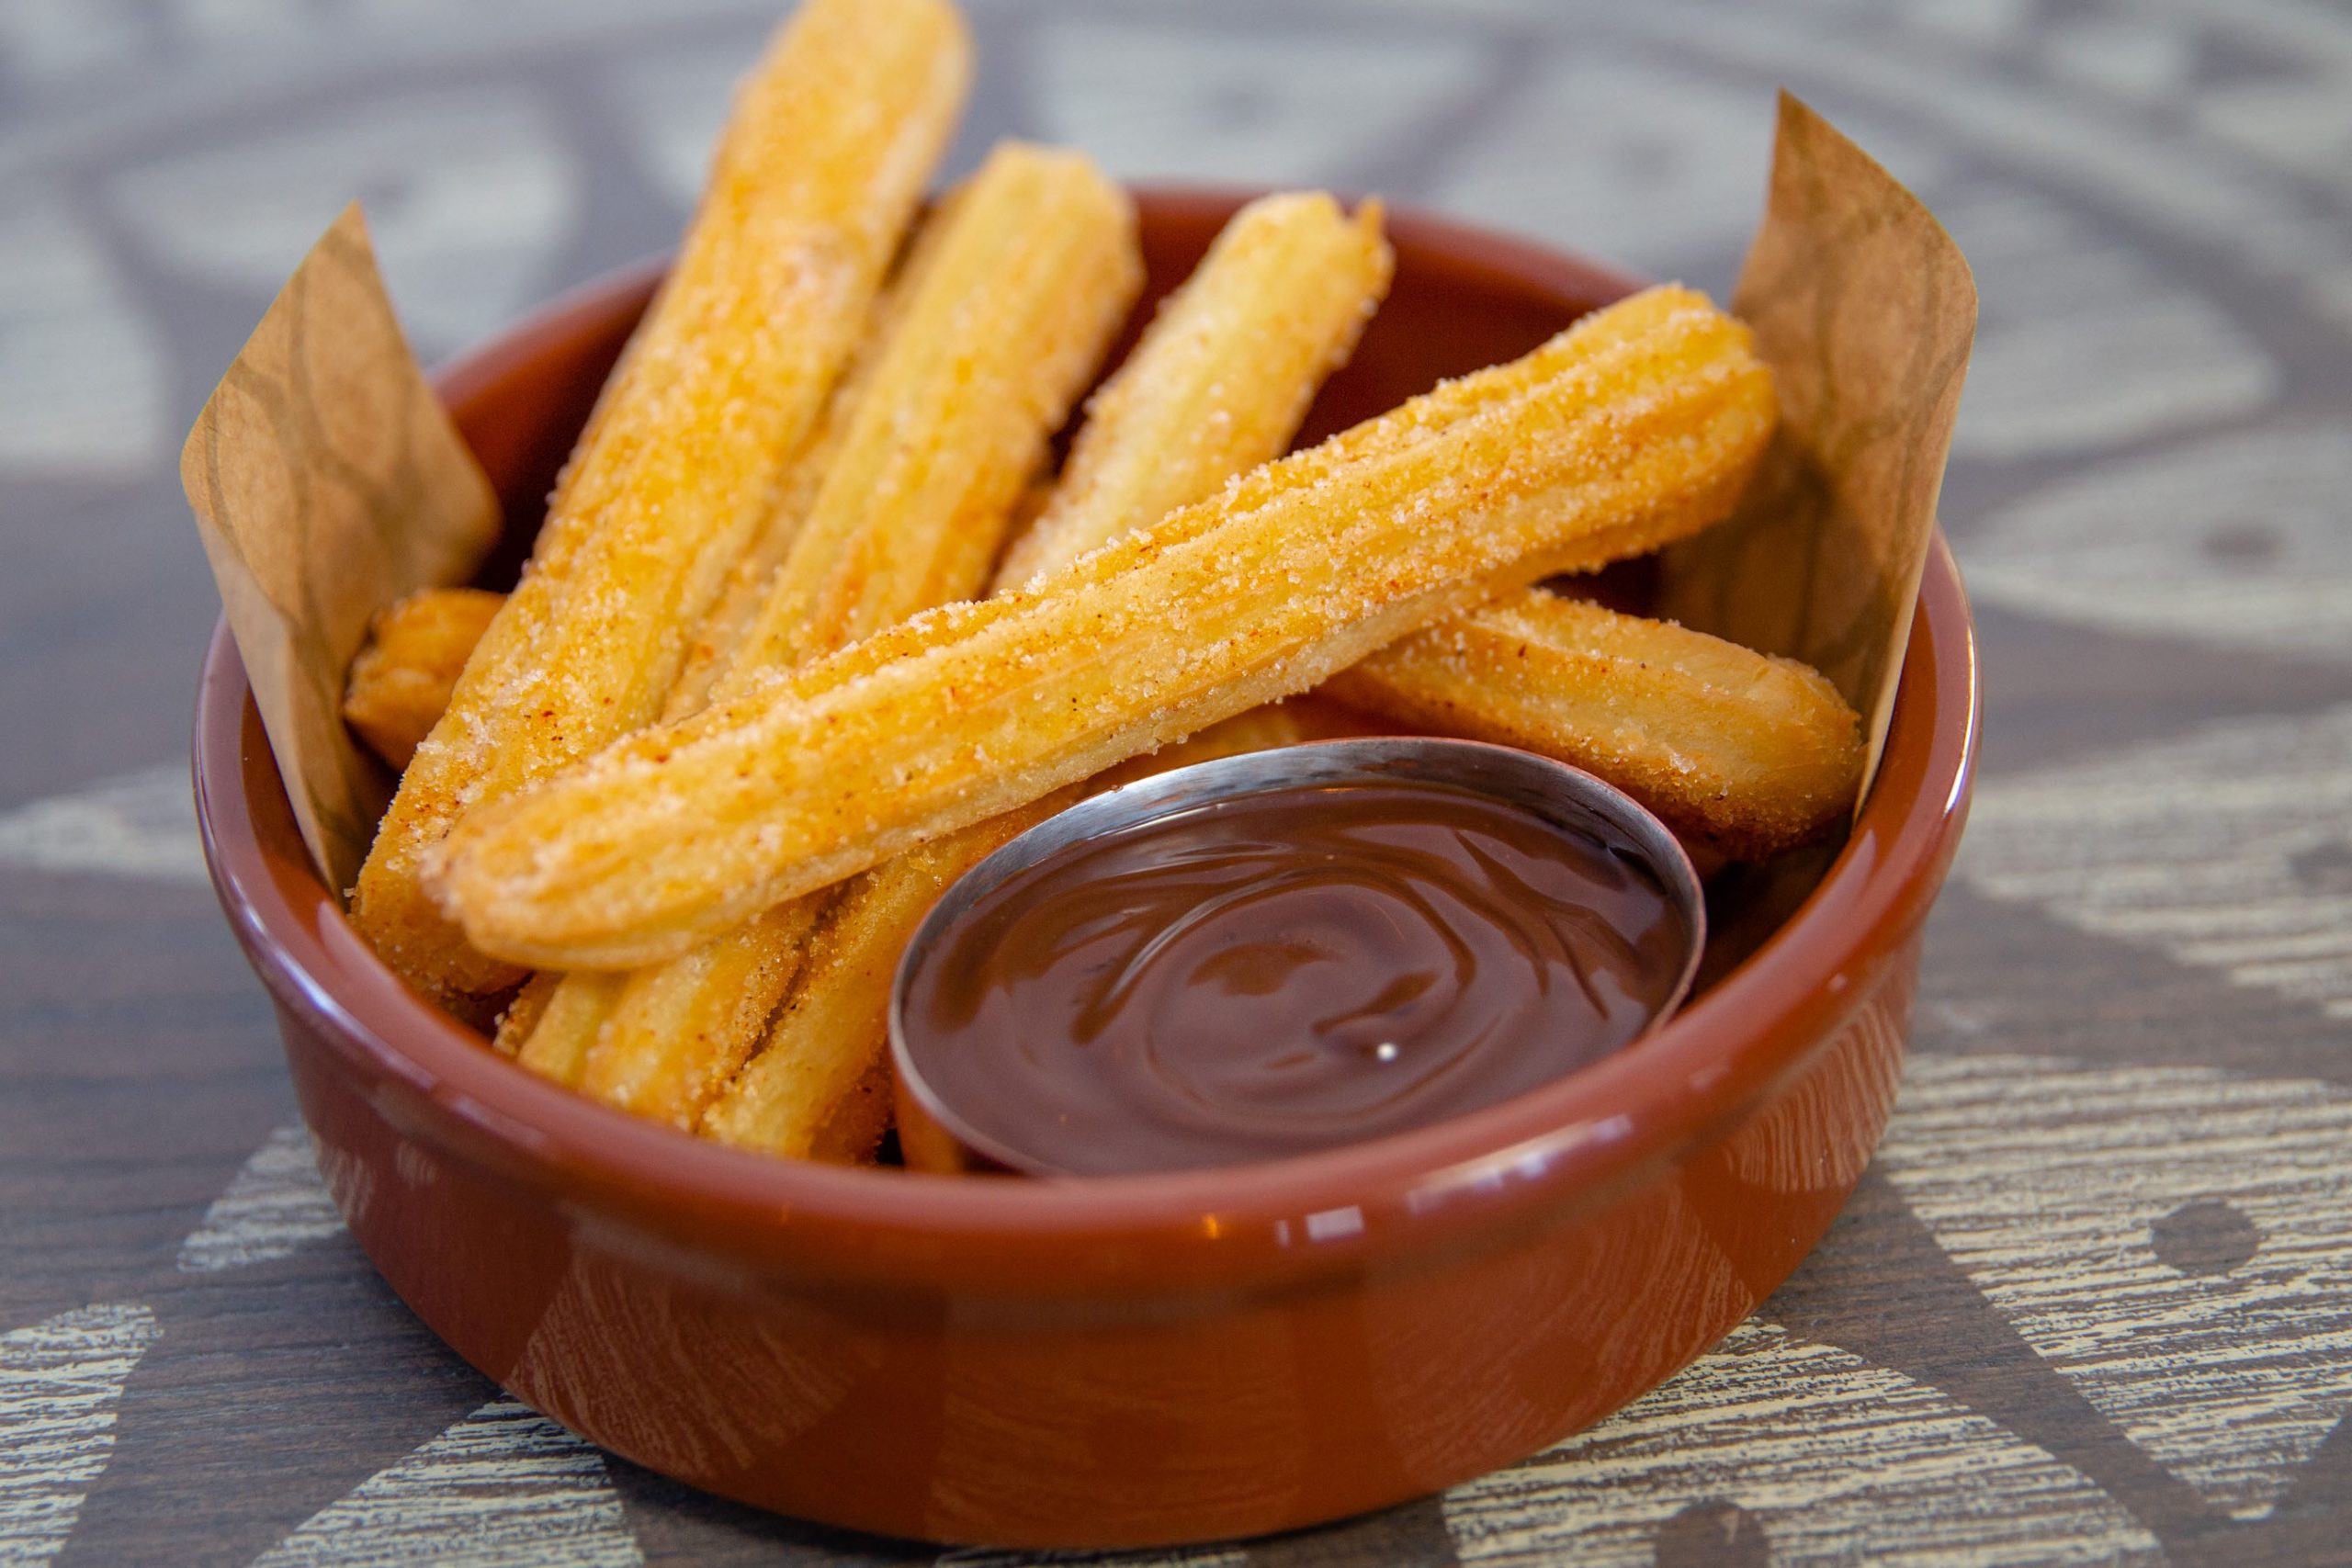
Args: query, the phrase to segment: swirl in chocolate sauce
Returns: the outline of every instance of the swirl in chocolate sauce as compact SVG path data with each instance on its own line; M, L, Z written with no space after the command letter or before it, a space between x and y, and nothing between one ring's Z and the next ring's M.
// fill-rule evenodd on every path
M1605 1056L1642 1034L1674 994L1693 940L1658 874L1629 840L1557 823L1520 806L1445 784L1398 780L1267 790L1158 818L1055 852L984 894L923 955L906 996L907 1046L933 1096L972 1131L1037 1167L1080 1173L1188 1168L1295 1154L1426 1123L1500 1100Z

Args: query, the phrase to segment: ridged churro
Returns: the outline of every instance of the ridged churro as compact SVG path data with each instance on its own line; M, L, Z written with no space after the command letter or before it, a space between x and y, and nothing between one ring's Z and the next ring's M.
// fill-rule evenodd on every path
M700 710L735 661L741 647L759 623L776 580L803 531L822 486L867 397L879 367L937 250L958 192L951 191L934 203L874 306L866 333L834 389L816 430L775 488L775 497L751 546L736 559L714 604L704 617L662 710L663 719L682 718ZM814 554L804 554L802 571L819 566Z
M443 712L472 651L504 600L495 592L465 588L433 588L415 592L375 614L367 640L350 667L342 709L344 717L375 752L396 769L405 768Z
M1027 483L1044 466L1050 440L1093 375L1143 281L1131 199L1081 155L1010 142L1000 147L962 191L910 265L919 278L806 522L720 689L721 696L767 670L800 664L934 605L976 595L985 584Z
M1826 681L1810 668L1667 623L1619 614L1535 587L1403 638L1330 679L1320 691L1357 710L1425 729L1519 746L1577 764L1627 791L1685 835L1735 859L1760 860L1821 835L1849 809L1860 772L1859 716ZM399 719L419 734L439 713L426 689L453 659L460 667L481 610L464 602L499 598L475 590L425 590L395 608L430 631L425 644L401 632L373 641L369 687L399 694ZM1147 776L1156 757L1114 767L1096 782Z
M515 962L616 967L673 954L746 917L1261 703L1306 688L1408 632L1539 578L1657 547L1722 517L1749 476L1775 420L1770 375L1750 351L1747 331L1694 293L1666 287L1591 315L1524 359L1461 379L1314 448L1252 471L1216 496L1081 558L1034 589L918 618L684 721L627 739L524 795L481 807L439 847L427 878L478 947Z
M514 1026L503 1020L496 1043L526 1066L558 1083L576 1084L585 1067L587 1056L617 1000L625 975L584 972L571 975L539 974L527 982L509 1015Z
M1826 832L1851 809L1863 759L1859 717L1827 681L1810 668L1667 623L1621 614L1535 589L1445 622L1392 644L1326 683L1324 692L1368 711L1444 733L1514 745L1572 762L1625 790L1679 831L1737 859L1762 859Z
M1852 712L1815 673L1673 626L1614 616L1534 589L1399 642L1333 680L1332 694L1369 711L1428 728L1526 746L1585 766L1630 789L1685 831L1741 858L1759 858L1826 829L1850 805L1860 758ZM1055 498L1007 556L999 586L1014 588L1214 489L1285 446L1320 375L1310 372L1295 400L1249 397L1264 383L1250 372L1270 363L1295 367L1313 331L1331 333L1333 360L1342 360L1387 278L1386 246L1374 244L1374 213L1348 225L1327 196L1265 197L1236 216L1191 282L1162 307L1149 335L1094 400Z
M946 887L997 848L1086 795L1191 763L1294 743L1304 737L1300 726L1280 707L1268 706L1239 715L1148 757L1133 759L1087 783L937 839L849 881L844 886L764 1043L703 1117L702 1130L723 1142L795 1156L855 1162L866 1154L852 1129L878 1142L888 1117L887 1010L897 964L917 926Z
M887 1014L893 976L910 935L946 887L993 851L1078 797L1078 790L1067 789L946 835L848 882L817 934L800 975L764 1043L702 1116L701 1130L720 1141L797 1157L812 1157L844 1101L866 1102L854 1092L887 1061ZM834 1138L833 1155L852 1162L866 1153ZM783 907L805 909L815 900L802 897ZM883 1125L871 1129L878 1143Z
M1367 201L1351 219L1327 193L1283 193L1254 200L1229 220L1190 279L1162 303L1142 341L1091 401L1059 483L1035 523L1014 542L996 577L999 589L1020 587L1111 540L1211 493L1233 476L1272 458L1287 447L1323 379L1345 363L1387 287L1394 265L1378 202Z
M492 1037L492 1047L502 1055L515 1056L541 1021L562 975L544 970L530 976L494 1020Z
M1008 142L927 223L882 315L885 335L829 416L824 468L782 564L715 688L722 694L933 604L978 592L996 556L1016 504L1129 309L1142 276L1131 201L1082 156ZM602 998L553 1005L520 1054L526 1065L563 1072L591 1095L685 1126L752 1050L797 968L818 908L786 904L679 957L630 975L616 992L601 981L565 981ZM557 1042L557 1029L586 1037Z
M1231 219L1190 279L1163 303L1137 347L1091 402L1061 477L1009 550L995 580L1002 591L1204 496L1287 446L1321 382L1346 359L1386 286L1394 262L1374 202L1350 218L1328 194L1300 192L1260 198ZM843 1129L881 1135L872 1086L887 1056L885 1021L889 980L908 936L947 883L1047 810L1038 803L936 840L849 882L764 1044L705 1118L704 1130L721 1139L805 1157L856 1157L861 1152ZM1132 759L1089 785L1103 788L1189 761L1298 739L1297 723L1272 708L1239 716L1149 758Z
M776 496L752 539L731 566L714 604L703 616L662 710L663 719L681 718L700 711L732 662L741 645L757 621L770 588L807 519L811 502L837 447L844 422L830 413L776 488ZM878 332L837 388L831 409L839 409L856 390ZM888 314L889 295L876 310L877 323Z
M582 972L566 976L555 1003L567 1003L566 990L580 989L582 1019L551 1030L545 1021L521 1055L526 1066L557 1068L582 1032L591 1039L570 1081L595 1099L686 1129L752 1053L806 957L810 935L829 900L822 896L782 902L750 922L668 961L622 973Z
M503 797L655 717L686 655L694 628L761 522L775 482L804 442L858 333L907 220L952 132L970 73L970 43L955 8L940 0L809 0L784 28L738 95L707 189L669 278L607 386L559 487L526 578L491 625L443 719L415 754L359 878L353 918L380 953L415 986L442 995L494 990L515 978L513 966L469 949L419 886L422 859L465 811Z

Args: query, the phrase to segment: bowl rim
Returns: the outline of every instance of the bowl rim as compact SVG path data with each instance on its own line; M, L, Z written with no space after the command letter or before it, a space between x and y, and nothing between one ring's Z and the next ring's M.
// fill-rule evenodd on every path
M1477 1231L1607 1201L1659 1162L1727 1129L1820 1050L1925 918L1957 845L1975 763L1980 705L1973 626L1957 568L1939 532L1931 544L1881 773L1847 842L1818 886L1757 952L1640 1045L1493 1107L1358 1144L1264 1162L1197 1170L1060 1178L1000 1179L825 1166L731 1148L585 1099L487 1049L478 1032L405 987L361 940L304 856L265 844L256 805L279 830L288 814L225 619L215 626L198 694L192 761L198 822L210 874L232 929L279 1009L291 1056L298 1020L331 1049L394 1127L582 1213L630 1222L641 1238L847 1282L1035 1295L1296 1280L1423 1251ZM1563 308L1630 291L1636 281L1576 256L1411 209L1391 209L1387 225L1401 271L1501 287ZM660 275L657 262L638 264L578 288L435 374L445 403L462 412L543 353L640 306ZM1136 187L1145 221L1211 222L1259 190Z

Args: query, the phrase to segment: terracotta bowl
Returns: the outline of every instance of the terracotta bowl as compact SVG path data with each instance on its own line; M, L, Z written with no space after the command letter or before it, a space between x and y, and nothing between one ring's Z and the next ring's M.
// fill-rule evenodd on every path
M292 1076L328 1182L361 1247L413 1309L473 1366L568 1427L647 1466L735 1498L823 1522L933 1540L1036 1547L1142 1545L1254 1534L1370 1510L1512 1462L1611 1413L1714 1344L1786 1276L1831 1222L1870 1158L1894 1098L1926 916L1956 846L1972 774L1977 688L1968 609L1948 553L1930 558L1883 776L1848 845L1778 931L1653 1038L1590 1069L1459 1121L1289 1161L1181 1174L1061 1179L960 1179L792 1163L710 1145L582 1100L522 1071L400 985L357 937L305 857L226 628L214 636L197 705L197 801L218 896L277 1007ZM1316 414L1318 430L1350 423L1453 374L1521 353L1632 281L1560 254L1420 216L1396 215L1395 292ZM536 526L548 486L653 280L646 270L580 292L446 372L440 386L506 499L515 556ZM1155 289L1180 279L1239 199L1232 194L1144 194L1141 209Z

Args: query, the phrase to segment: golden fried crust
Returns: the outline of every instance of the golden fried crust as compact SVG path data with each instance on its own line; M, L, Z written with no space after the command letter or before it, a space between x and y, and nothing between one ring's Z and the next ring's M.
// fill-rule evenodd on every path
M550 972L541 972L526 980L495 1021L492 1044L499 1054L511 1057L517 1055L543 1020L561 976Z
M938 604L975 596L984 585L1028 481L1043 468L1051 438L1094 373L1143 281L1132 200L1082 155L1008 142L992 153L912 264L921 276L802 527L735 662L741 672L800 664Z
M373 750L396 769L404 768L443 712L472 651L504 600L499 592L466 588L437 588L420 591L380 611L371 619L368 638L350 667L343 706L344 717Z
M882 311L883 335L836 400L817 446L827 455L786 555L715 687L720 694L933 604L979 591L1016 504L1128 310L1143 276L1131 200L1091 163L1074 154L1007 142L927 222ZM583 1004L550 1016L590 1040L525 1055L578 1066L577 1086L598 1099L685 1127L752 1051L796 971L820 903L779 908L672 960L631 974L603 1015Z
M894 1083L887 1055L869 1068L834 1105L808 1147L807 1158L822 1163L870 1166L877 1165L880 1144L891 1128L895 1116Z
M702 1131L723 1142L794 1156L809 1157L837 1109L887 1053L887 1013L897 964L915 927L948 886L991 852L1078 797L1072 789L967 828L895 859L849 884L819 933L805 969L765 1043L703 1116ZM806 908L806 898L786 907Z
M1235 475L1285 448L1322 380L1346 358L1387 284L1393 262L1374 202L1351 220L1330 197L1319 194L1263 197L1231 219L1193 276L1163 304L1141 343L1093 400L1058 483L1014 522L1014 540L995 579L1001 592L1214 492ZM842 1125L863 1139L872 1116L890 1116L886 1019L890 979L911 931L952 877L1044 813L1035 806L947 836L853 879L767 1041L704 1121L711 1136L775 1152L821 1159ZM1295 741L1301 732L1290 716L1272 707L1246 713L1149 757L1134 759L1099 776L1088 788L1109 787L1186 762Z
M704 707L758 619L773 582L804 523L817 486L838 446L842 422L829 417L777 486L777 500L769 507L752 538L729 569L716 601L702 618L663 705L662 719L685 717ZM854 365L835 394L834 408L859 385L858 367Z
M676 959L627 973L577 1077L578 1087L596 1099L687 1130L695 1125L703 1109L750 1055L800 966L825 898L802 898L781 904L718 940L706 942ZM567 983L594 987L615 976L592 974L567 977Z
M1031 805L950 834L875 868L849 882L767 1040L703 1120L703 1131L723 1142L819 1159L845 1104L867 1105L861 1095L881 1071L877 1105L886 1125L892 1103L887 1068L888 1000L898 964L917 926L946 888L988 854L1076 799L1081 790L1065 790ZM1281 707L1248 711L1147 758L1133 759L1081 786L1089 794L1191 763L1294 743L1304 731Z
M951 134L970 72L970 45L954 8L939 0L810 0L783 30L740 93L702 202L670 276L607 387L559 485L528 572L490 627L441 721L416 752L359 878L353 918L383 957L420 988L444 995L497 989L516 978L513 966L469 950L421 890L423 855L473 805L500 798L656 716L687 652L694 627L759 525L775 482L807 436L848 354L926 178Z
M1360 708L1431 730L1518 746L1571 762L1623 788L1685 835L1738 859L1761 859L1827 833L1850 811L1860 781L1862 754L1859 717L1827 681L1809 668L1673 625L1619 614L1535 588L1402 639L1327 682L1324 691Z
M1400 636L1531 581L1654 548L1721 518L1747 481L1775 420L1770 379L1740 325L1690 291L1661 288L1595 314L1524 359L1453 383L1319 446L1246 474L1219 495L1088 555L1029 590L910 622L684 721L635 737L524 795L481 807L444 843L428 874L435 893L481 949L514 960L614 967L675 953L741 919L1261 703L1310 687Z
M1307 728L1287 704L1277 704L1247 710L1152 753L1133 757L1096 775L1087 785L1089 795L1155 776L1182 766L1296 744L1309 738Z
M518 1021L519 1043L513 1052L518 1061L533 1071L560 1083L576 1083L585 1069L587 1057L617 1003L625 976L618 974L581 973L561 976L533 1005L530 1015ZM534 977L534 985L550 978L543 976Z
M1092 400L1060 481L1043 513L1009 550L996 580L1000 590L1022 586L1098 547L1212 493L1234 475L1271 459L1287 447L1323 379L1345 363L1391 280L1394 254L1383 236L1381 204L1366 201L1351 219L1329 195L1318 192L1277 194L1252 202L1229 220L1192 277L1163 302L1149 329L1121 368Z

